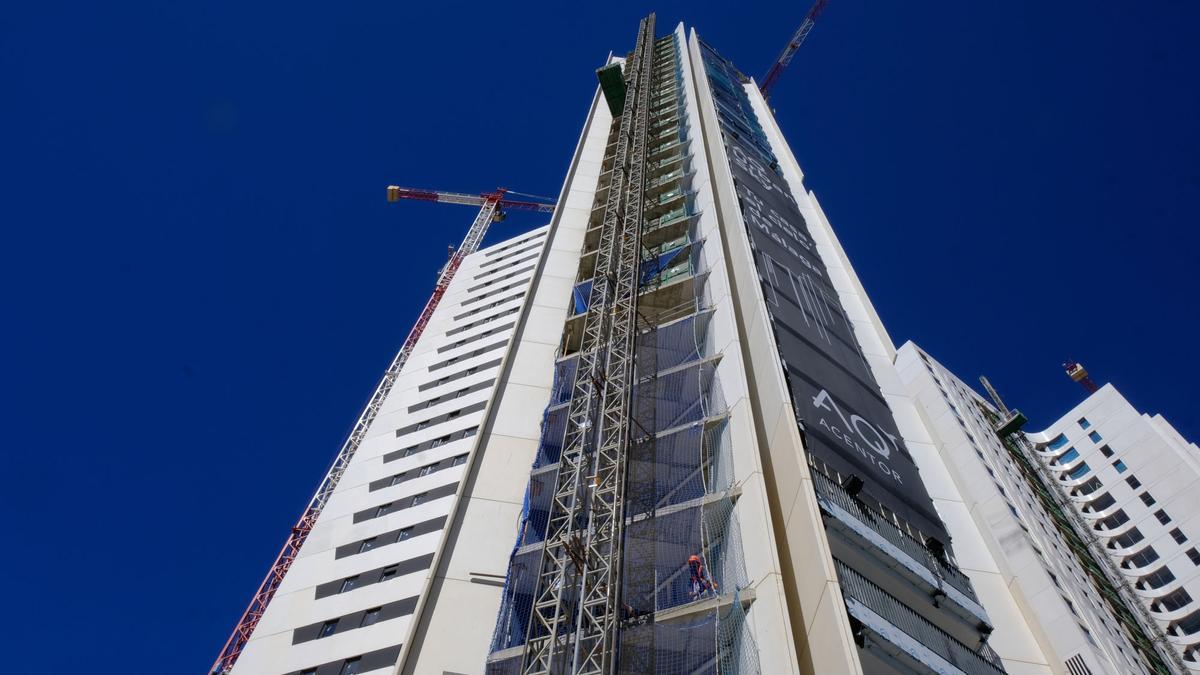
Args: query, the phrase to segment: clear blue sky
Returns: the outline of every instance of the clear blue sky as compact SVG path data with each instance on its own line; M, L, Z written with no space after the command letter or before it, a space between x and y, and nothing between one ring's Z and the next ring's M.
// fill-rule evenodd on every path
M542 194L557 193L595 85L593 71L610 49L627 50L645 6L495 3L64 3L51 1L8 5L0 30L2 279L5 486L0 495L6 527L4 640L40 673L198 673L206 670L431 288L435 271L474 213L466 207L384 203L386 183L476 192L500 185ZM1082 397L1058 365L1073 356L1146 410L1163 412L1189 438L1200 439L1194 392L1200 373L1192 353L1200 323L1196 272L1200 186L1199 3L1169 0L1136 7L1127 2L887 3L835 0L777 88L778 118L895 340L914 339L967 378L983 372L1037 424L1048 422ZM747 3L665 2L657 5L662 32L682 18L750 74L761 75L799 21L807 3L743 6ZM497 234L541 224L515 215Z

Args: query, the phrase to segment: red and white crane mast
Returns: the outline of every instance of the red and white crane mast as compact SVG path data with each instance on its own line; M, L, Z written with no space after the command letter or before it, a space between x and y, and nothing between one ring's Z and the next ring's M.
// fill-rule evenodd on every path
M759 87L763 96L767 97L771 88L788 65L814 26L817 19L826 6L828 0L816 0L791 39L764 76Z

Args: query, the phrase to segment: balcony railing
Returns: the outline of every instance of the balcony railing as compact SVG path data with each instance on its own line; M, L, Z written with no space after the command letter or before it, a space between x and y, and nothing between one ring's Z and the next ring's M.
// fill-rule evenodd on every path
M1005 672L1000 659L986 643L977 651L960 642L922 617L913 610L840 561L835 559L840 585L851 614L866 626L903 649L915 659L924 662L922 651L931 651L950 665L969 675L994 675ZM900 644L901 639L891 631L879 631L874 618L857 610L856 603L903 633L925 649L910 645ZM936 672L945 672L931 664L927 664Z
M872 512L860 501L849 495L842 486L815 468L811 471L818 494L828 499L852 515L892 544L929 569L952 586L977 603L978 599L968 578L964 573L935 555L923 544L902 531L893 523Z

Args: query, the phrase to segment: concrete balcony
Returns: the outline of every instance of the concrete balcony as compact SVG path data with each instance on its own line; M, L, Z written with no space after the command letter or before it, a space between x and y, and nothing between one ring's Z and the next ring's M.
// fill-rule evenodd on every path
M889 668L900 672L977 675L997 675L1005 672L998 656L986 644L975 650L940 629L841 561L835 559L839 581L847 610L852 618L865 672L872 672ZM872 661L883 662L873 669Z
M980 603L968 578L957 568L942 560L923 545L903 532L893 524L875 515L860 502L848 494L843 487L820 471L812 470L812 474L821 510L828 515L827 527L838 532L863 555L871 557L904 579L909 587L919 589L925 593L924 602L930 602L948 611L957 620L946 627L962 624L958 631L963 639L989 634L991 630L990 619Z

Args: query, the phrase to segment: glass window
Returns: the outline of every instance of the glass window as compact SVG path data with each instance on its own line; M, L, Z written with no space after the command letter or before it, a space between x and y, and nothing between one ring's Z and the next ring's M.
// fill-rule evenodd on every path
M1100 443L1102 440L1102 438L1097 432L1093 431L1088 434L1089 439L1094 443Z
M1181 630L1185 636L1200 631L1200 611L1193 611L1193 613L1183 617L1183 619L1179 620L1175 623L1175 627Z
M419 446L411 446L407 448L406 447L404 456L406 457L411 456L415 454L420 451Z
M1104 486L1098 478L1094 477L1081 485L1074 488L1073 492L1081 496L1089 495Z
M1102 454L1106 457L1112 457L1114 453L1109 446L1105 445L1100 448Z
M1092 512L1102 511L1114 505L1116 501L1111 495L1110 493L1104 493L1091 502L1087 504L1085 508Z
M1066 472L1066 476L1071 480L1075 480L1080 478L1087 474L1090 470L1090 468L1085 461L1070 471Z
M380 517L388 514L392 509L393 503L386 503L377 507L376 517Z
M372 625L379 621L382 607L377 607L372 609L367 610L364 614L359 627L364 627Z
M463 435L464 438L473 436L478 432L478 427L475 427L464 430Z
M1157 502L1148 492L1144 492L1139 496L1142 502L1148 506L1153 505Z
M425 466L420 469L419 476L426 476L434 472L436 465L430 465Z
M1156 589L1161 587L1175 580L1175 576L1170 570L1165 566L1141 578L1137 583L1137 587L1144 590L1145 588Z
M1171 519L1166 513L1165 510L1160 509L1154 513L1155 517L1159 520L1160 523L1165 524L1169 523Z
M1141 486L1140 482L1136 477L1131 475L1126 480L1127 484L1132 488L1136 489Z
M327 637L335 633L337 628L338 622L337 618L325 622L320 629L319 637Z
M390 486L394 486L399 484L403 482L405 473L401 473L396 475L391 478Z
M387 581L395 577L398 571L397 566L390 566L382 570L379 582Z
M362 553L374 549L378 540L374 537L363 540L360 544L359 553Z
M1066 445L1068 442L1066 438L1063 434L1060 434L1057 436L1048 443L1048 448L1052 450L1058 449Z
M1067 464L1078 458L1079 454L1077 450L1072 448L1054 460L1057 464L1063 465Z
M398 534L397 541L403 541L410 537L412 528L403 528Z
M1089 421L1085 418L1080 418L1078 421L1079 426L1084 429L1088 429L1091 425Z
M413 496L411 502L411 506L416 506L424 502L427 496L427 493L421 493Z
M1102 526L1106 529L1114 529L1128 522L1130 517L1122 510L1120 510L1102 520L1097 524Z
M1147 547L1129 557L1123 562L1122 567L1127 569L1144 567L1150 563L1160 558L1159 554L1151 547Z
M1200 553L1195 548L1191 548L1186 552L1189 558L1195 565L1200 566Z
M359 579L357 575L344 579L340 592L344 593L351 590L355 588Z
M360 667L361 661L361 657L355 657L345 661L341 670L340 675L356 675L361 672Z
M1135 527L1126 532L1112 539L1110 543L1110 548L1127 548L1144 539L1144 535Z
M465 463L467 459L467 455L463 454L453 458L453 466L461 465Z
M1180 529L1176 528L1172 530L1171 529L1170 533L1173 538L1176 542L1180 544L1185 543L1187 539Z
M1155 601L1152 606L1155 611L1164 612L1169 612L1177 610L1189 604L1192 600L1190 595L1185 589L1180 588Z
M1117 460L1117 461L1113 463L1113 467L1120 473L1124 473L1127 469L1126 465L1121 460Z

